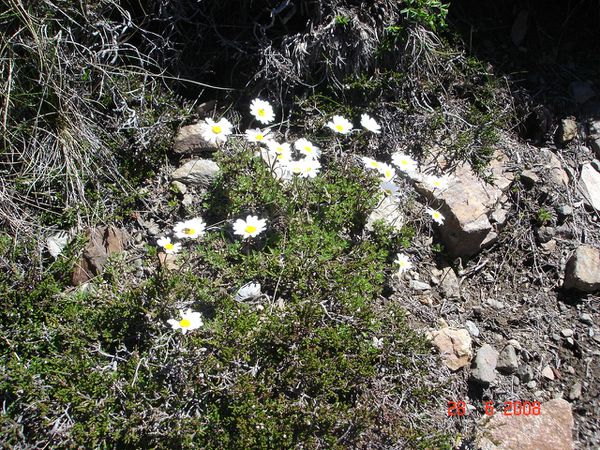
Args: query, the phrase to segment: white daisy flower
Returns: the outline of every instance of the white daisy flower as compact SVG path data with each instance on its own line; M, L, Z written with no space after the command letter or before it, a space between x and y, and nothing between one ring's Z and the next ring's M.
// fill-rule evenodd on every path
M233 125L226 119L222 118L217 122L210 118L206 118L204 123L201 124L201 134L204 139L209 142L216 145L227 141L227 136L232 134L232 129Z
M285 164L290 161L291 157L291 147L289 143L280 143L273 140L266 142L266 144L270 152L274 153L276 158L280 163Z
M368 157L363 157L361 158L366 169L374 169L379 170L380 168L384 163L380 162Z
M399 192L399 188L396 184L391 181L382 181L380 185L380 190L383 191L385 195L390 196L397 196L398 192Z
M249 282L240 288L235 295L234 299L237 301L242 301L255 298L261 295L261 284L258 282Z
M352 130L353 126L348 120L343 117L338 115L334 115L331 121L326 124L332 130L337 133L344 134L348 134Z
M396 174L396 172L394 168L390 165L385 163L380 163L378 168L377 169L381 176L384 181L391 181L395 178Z
M266 101L257 98L252 101L250 107L250 111L253 116L260 122L264 124L268 124L274 121L275 115L272 106Z
M268 135L271 131L268 129L262 130L258 128L254 129L249 129L245 131L246 138L248 142L255 143L265 143L269 140Z
M320 149L306 139L301 138L295 141L294 146L299 152L307 157L314 158L318 158L321 153Z
M417 172L417 165L416 161L409 156L405 154L398 152L392 153L392 163L400 170L408 174Z
M444 224L445 217L438 211L428 207L426 211L432 218L434 221L440 225Z
M374 336L373 336L372 340L372 344L374 348L379 349L383 348L383 338L378 338Z
M381 127L373 118L366 114L362 114L361 117L361 126L367 130L377 134L379 134L381 130Z
M239 219L233 224L234 234L241 235L243 239L251 237L255 237L266 229L266 219L260 219L256 216L252 216L248 215L245 220Z
M173 243L171 242L171 238L167 237L162 237L157 240L157 245L163 248L164 252L167 254L174 254L178 252L181 248L181 243Z
M180 329L184 335L189 331L196 329L202 326L203 324L201 313L192 311L190 308L186 311L181 310L180 312L181 320L169 319L167 322L171 325L173 330Z
M413 266L408 255L402 253L398 253L395 260L394 261L395 264L399 266L398 271L400 274L405 272L411 269Z
M202 218L195 218L186 221L177 223L174 227L173 230L177 238L189 238L194 239L205 234L205 230L206 226Z
M302 160L300 160L300 172L297 174L301 177L306 178L315 178L318 174L321 168L321 164L318 160L310 158L305 158Z
M301 160L290 160L287 165L288 170L292 173L297 175L301 173L303 169L304 159L299 159Z
M433 189L437 189L441 191L447 189L449 185L449 178L446 176L439 177L434 175L429 175L424 178L425 183L432 187Z

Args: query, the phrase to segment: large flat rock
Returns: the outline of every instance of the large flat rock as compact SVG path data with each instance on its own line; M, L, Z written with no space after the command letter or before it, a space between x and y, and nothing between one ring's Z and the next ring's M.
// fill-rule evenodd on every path
M565 270L564 288L569 289L576 289L583 292L590 293L600 290L600 249L585 245L580 245L567 263Z
M570 403L562 399L554 399L541 404L540 414L536 415L505 415L499 410L491 417L486 417L478 434L476 446L478 450L574 450L572 431L574 424Z
M498 234L490 219L498 207L503 193L510 185L514 177L507 169L508 158L503 152L497 150L490 164L489 169L493 183L487 183L475 174L468 164L461 164L452 172L448 188L442 191L430 188L426 183L419 183L416 188L436 205L445 218L445 222L439 229L442 242L451 257L468 257L477 253L487 244L492 242Z
M582 166L579 184L579 190L584 198L586 205L600 211L600 173L595 169L591 163L587 163Z
M174 142L173 149L175 153L187 153L210 152L216 151L219 148L214 144L208 141L202 137L202 124L205 122L201 122L190 125L184 126L180 129L175 137Z

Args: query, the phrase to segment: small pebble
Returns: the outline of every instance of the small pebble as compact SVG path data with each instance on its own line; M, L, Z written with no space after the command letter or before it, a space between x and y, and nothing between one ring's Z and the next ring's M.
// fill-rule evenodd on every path
M580 398L582 391L582 385L580 382L576 382L571 388L568 396L570 400L575 400Z
M562 337L569 337L573 336L574 333L572 329L565 329L561 330Z
M519 342L515 339L509 339L507 343L508 345L512 345L514 347L518 350L522 350L522 348Z
M549 380L554 380L555 378L554 372L550 366L545 366L543 370L542 371L542 376Z
M533 381L530 381L526 384L528 388L533 389L536 387L537 387L537 382L535 380L531 380Z
M572 366L568 365L566 367L566 371L571 374L575 374L575 370Z
M473 337L478 337L480 334L480 332L478 328L475 323L469 320L468 319L465 323L465 327Z
M573 346L575 342L573 338L570 337L566 339L567 343L571 346Z
M492 308L500 309L504 308L504 303L500 301L493 299L487 299L486 302L489 306L494 307Z
M591 315L587 313L583 313L582 315L581 313L579 320L584 323L588 325L593 325L593 320Z
M571 206L567 205L560 205L556 210L559 215L563 217L573 216L573 209Z

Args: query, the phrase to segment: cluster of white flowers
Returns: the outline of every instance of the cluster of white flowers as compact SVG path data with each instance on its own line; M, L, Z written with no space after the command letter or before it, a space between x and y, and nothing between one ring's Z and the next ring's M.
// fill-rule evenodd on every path
M317 176L321 168L319 160L321 153L320 149L306 138L298 139L292 144L275 140L268 129L255 128L246 130L245 135L248 143L256 143L262 146L258 153L271 168L274 175L281 179L289 179L294 175L304 178L313 178ZM273 108L268 102L261 99L253 99L249 110L256 120L267 126L276 119Z
M184 240L185 239L197 239L205 234L206 225L202 218L198 218L200 217L177 223L173 229L174 236L178 239ZM181 250L182 244L181 242L172 242L171 237L162 236L157 241L157 245L163 249L164 253L169 254L173 254L177 253Z
M271 168L274 175L281 179L289 179L295 176L306 178L315 178L321 170L321 149L303 136L292 143L276 141L269 128L258 127L245 130L244 134L248 143L260 145L260 149L256 152ZM395 152L391 158L392 165L366 157L361 158L366 169L376 171L381 181L380 188L386 196L398 196L399 188L395 181L399 172L414 179L418 179L428 184L432 189L441 191L448 188L449 178L419 174L416 161L406 154ZM203 138L214 145L223 145L233 132L233 126L226 118L221 118L217 121L211 118L206 118L200 127ZM266 219L259 219L258 216L249 215L244 219L237 219L233 224L233 233L244 239L254 238L266 230ZM175 224L173 230L174 238L181 240L199 238L206 233L206 225L200 217ZM180 311L180 320L169 319L168 322L174 330L181 330L183 334L203 326L201 314L188 309ZM250 113L261 125L270 125L275 119L275 112L270 103L257 97L250 103ZM343 116L335 115L325 125L334 132L346 136L354 131L353 124ZM181 250L183 242L173 242L171 237L163 236L156 241L166 254L174 254ZM363 129L376 134L381 134L381 127L375 119L364 113L359 121ZM399 252L394 262L400 274L410 270L413 266L408 255ZM444 216L438 211L427 207L427 212L436 223L443 224ZM260 295L260 284L254 283L244 287L254 296ZM382 349L383 340L373 337L373 346ZM236 298L247 296L241 289Z
M394 152L391 157L392 163L395 167L383 162L378 161L368 157L361 157L365 169L378 171L377 172L381 181L380 186L380 190L387 196L397 196L400 191L399 187L395 182L397 174L396 169L401 173L413 179L422 181L434 190L443 191L449 187L450 176L423 175L419 173L417 162L409 156L400 152ZM428 207L426 211L437 224L443 225L445 217L438 211Z
M325 125L333 131L340 134L348 134L352 132L353 128L353 124L348 120L342 116L334 115L331 120ZM366 130L378 134L381 132L381 126L371 117L367 114L363 113L361 116L361 126Z

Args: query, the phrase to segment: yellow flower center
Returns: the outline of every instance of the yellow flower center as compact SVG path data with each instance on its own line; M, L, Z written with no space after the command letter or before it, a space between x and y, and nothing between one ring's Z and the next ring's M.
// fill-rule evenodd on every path
M306 145L304 148L304 150L308 153L312 153L312 148L310 146Z
M256 231L257 229L257 227L253 225L247 225L245 229L245 232L248 233L252 233Z
M379 167L379 163L377 161L373 161L371 162L370 163L371 167L375 168Z
M179 325L183 328L187 328L191 326L191 324L190 320L186 319L182 319L179 323Z
M181 231L185 234L188 235L192 235L196 234L196 233L195 229L191 228L185 228Z
M262 134L257 134L255 137L255 138L257 141L261 141L264 140L264 135Z
M164 246L165 249L168 250L172 250L174 248L174 244L172 243L166 243Z
M264 108L259 108L261 109L258 109L257 113L260 117L264 117L266 114L266 112Z
M218 125L214 125L213 127L212 125L212 132L215 134L220 134L222 131L222 127Z
M342 124L338 124L336 125L335 126L336 130L340 132L344 130L344 126Z

